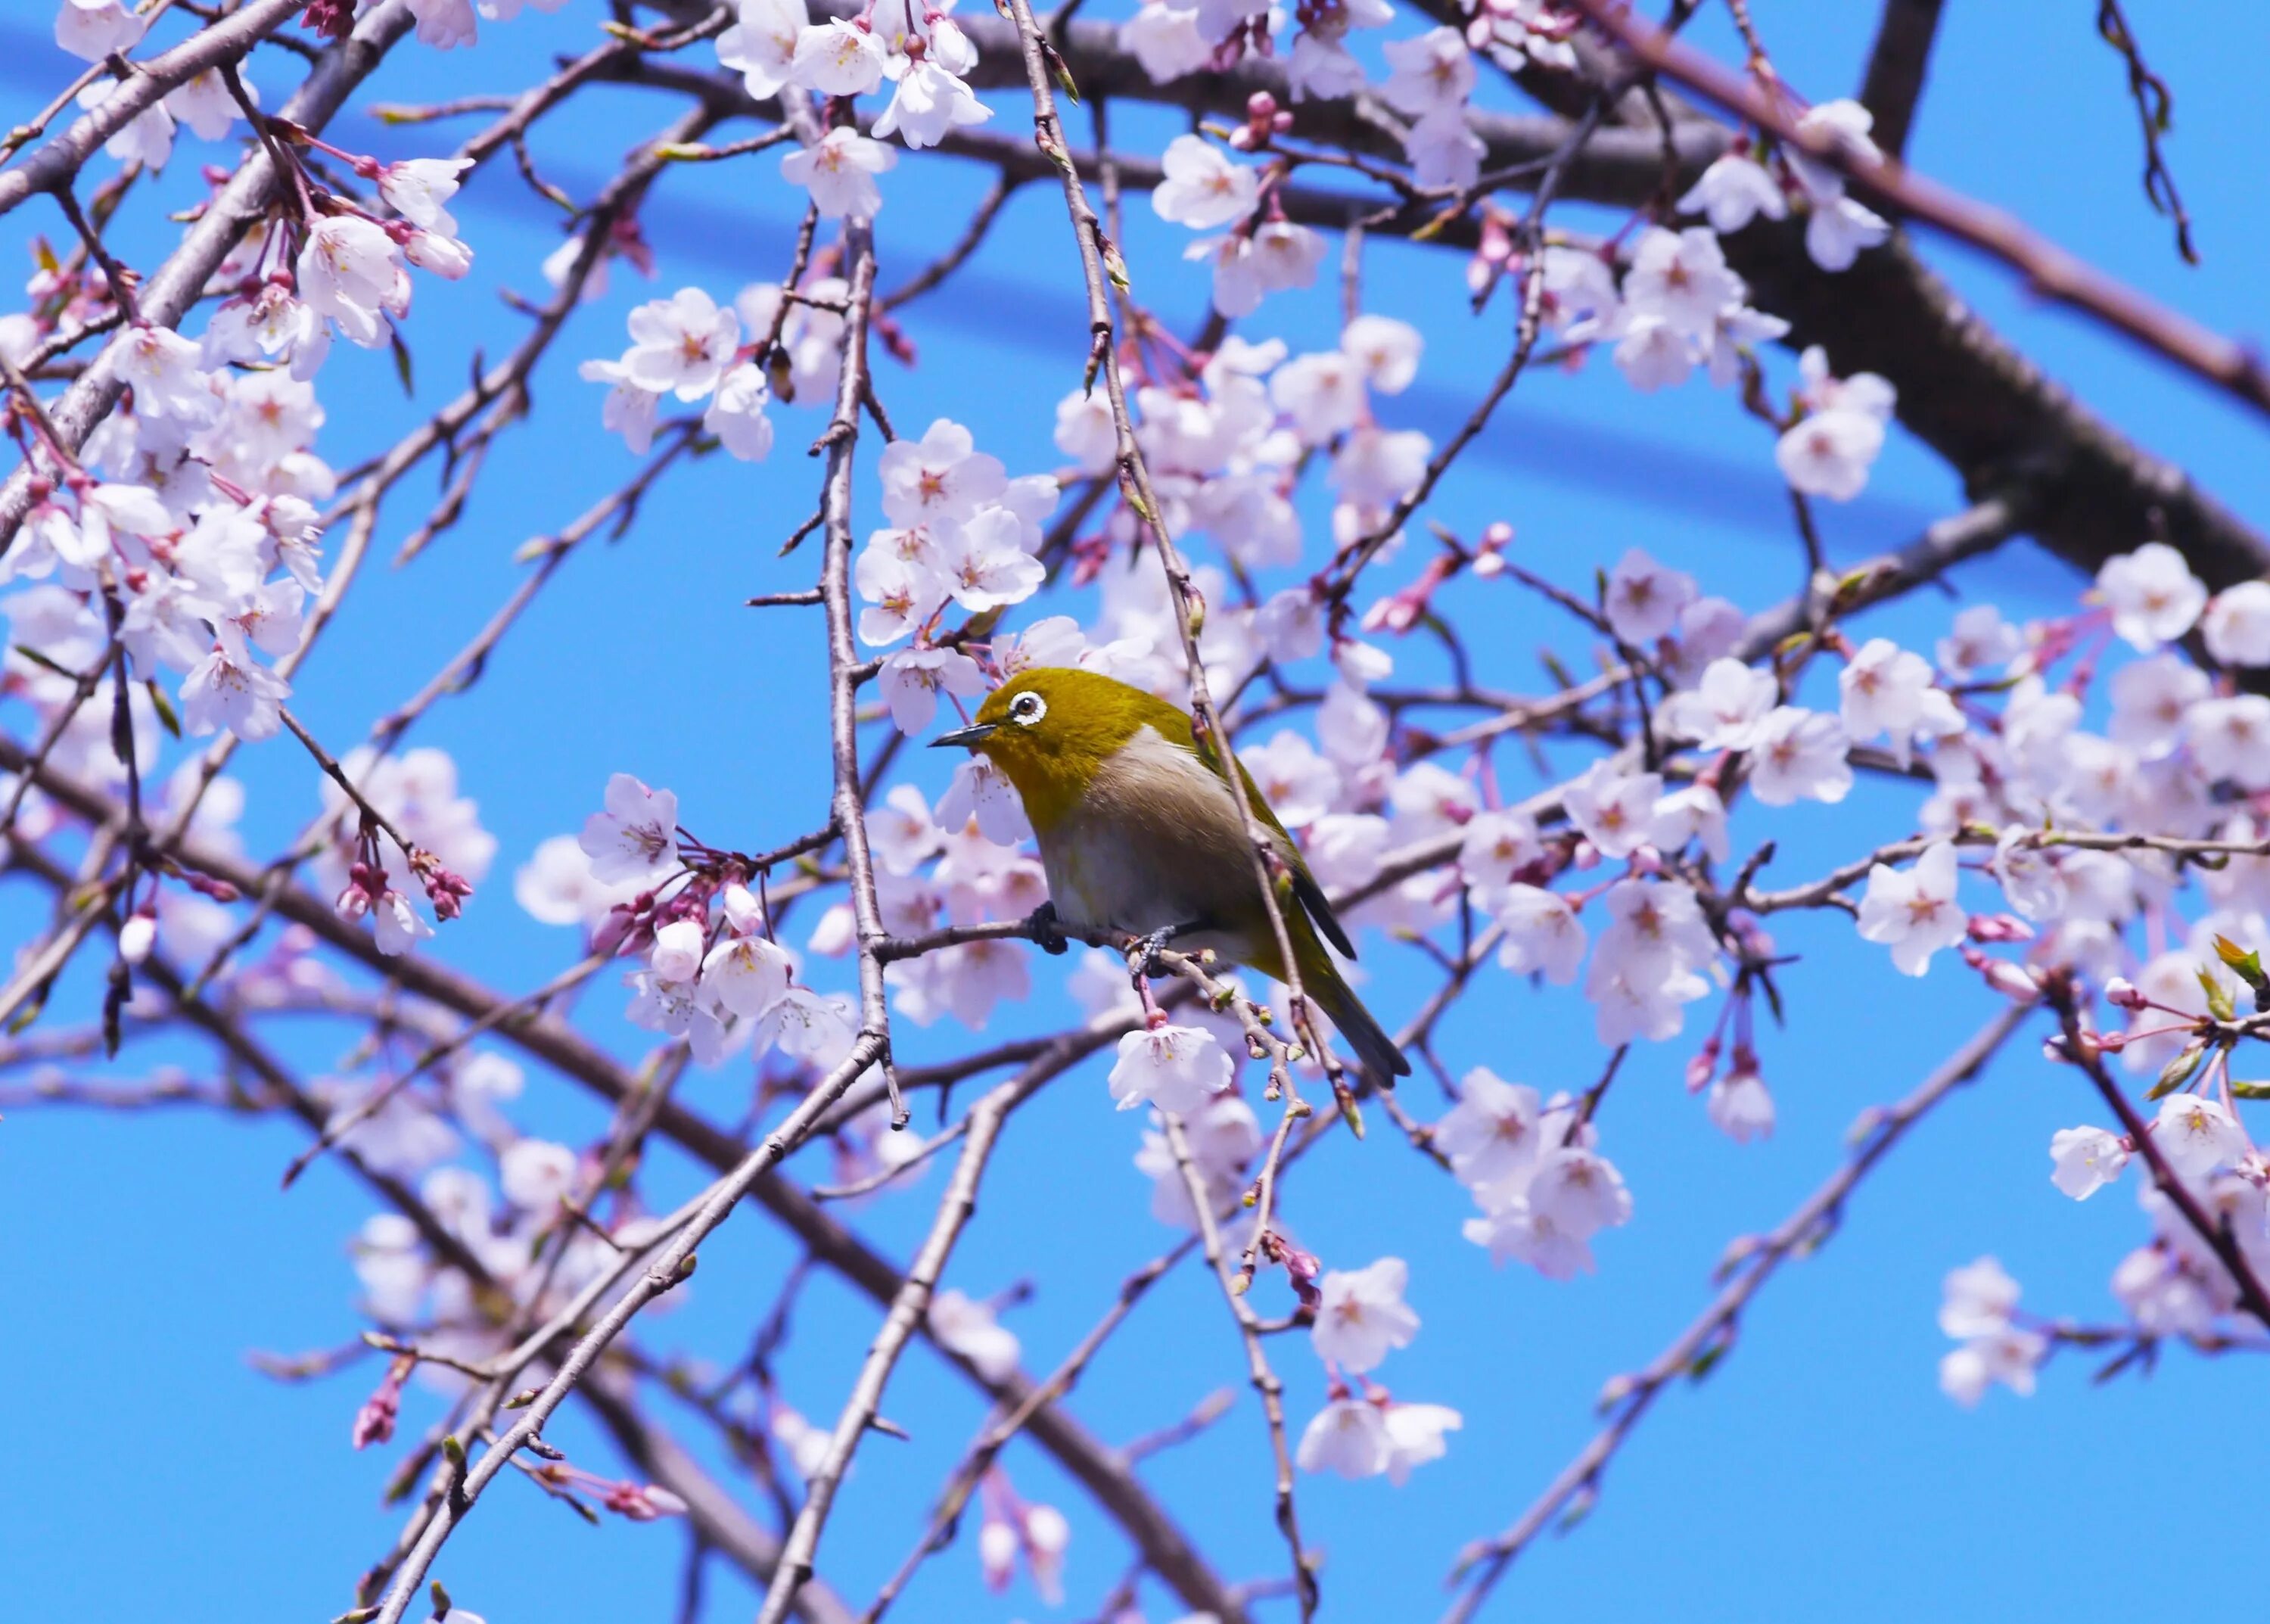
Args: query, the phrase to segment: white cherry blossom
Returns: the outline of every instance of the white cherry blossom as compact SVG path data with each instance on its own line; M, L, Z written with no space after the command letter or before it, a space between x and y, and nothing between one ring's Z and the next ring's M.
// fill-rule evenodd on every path
M829 130L819 143L789 152L782 159L781 173L789 182L806 188L816 208L826 218L871 219L882 206L882 197L874 177L895 166L896 151L844 126Z
M1376 1368L1391 1348L1407 1346L1418 1331L1419 1316L1403 1301L1410 1272L1403 1258L1384 1257L1361 1270L1325 1272L1319 1284L1321 1297L1311 1329L1312 1342L1319 1357L1353 1373Z
M1149 1105L1179 1116L1195 1112L1230 1085L1234 1064L1210 1032L1201 1027L1170 1024L1127 1034L1118 1041L1117 1057L1109 1075L1109 1093L1120 1110Z
M1182 135L1168 144L1161 160L1164 178L1153 192L1153 206L1161 219L1198 230L1209 230L1233 224L1250 214L1258 196L1258 173L1254 169L1232 163L1221 150L1198 135Z
M1891 946L1894 966L1903 974L1920 976L1927 972L1932 956L1940 949L1955 946L1967 934L1968 916L1956 900L1959 871L1955 847L1942 841L1928 847L1910 869L1903 871L1881 862L1871 867L1857 925L1863 938Z
M2130 1152L2121 1137L2101 1128L2084 1126L2057 1131L2049 1149L2053 1164L2052 1182L2059 1190L2077 1200L2085 1198L2118 1178L2128 1161Z

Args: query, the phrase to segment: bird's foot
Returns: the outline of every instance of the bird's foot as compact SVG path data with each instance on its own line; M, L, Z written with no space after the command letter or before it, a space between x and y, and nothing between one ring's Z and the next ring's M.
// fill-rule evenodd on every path
M1052 901L1043 901L1025 920L1024 924L1042 951L1051 955L1063 955L1068 949L1068 940Z
M1131 978L1139 988L1144 982L1161 968L1157 961L1159 953L1165 950L1178 932L1179 927L1169 926L1161 928L1131 940L1125 953Z

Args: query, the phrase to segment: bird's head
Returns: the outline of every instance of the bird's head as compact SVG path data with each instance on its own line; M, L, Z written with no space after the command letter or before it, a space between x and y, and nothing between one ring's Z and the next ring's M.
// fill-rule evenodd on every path
M960 746L985 757L1008 777L1037 821L1046 821L1057 805L1082 796L1100 768L1146 724L1159 725L1161 711L1174 717L1173 708L1144 691L1094 672L1074 668L1042 668L1022 671L986 696L972 724L934 738L933 746Z

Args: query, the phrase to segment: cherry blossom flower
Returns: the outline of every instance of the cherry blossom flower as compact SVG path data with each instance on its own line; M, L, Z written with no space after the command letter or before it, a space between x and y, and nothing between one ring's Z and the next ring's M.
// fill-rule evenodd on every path
M389 164L381 168L376 178L380 195L398 214L423 229L449 237L457 236L457 226L445 206L460 188L463 173L472 166L470 158L409 159Z
M1185 1120L1185 1139L1207 1198L1217 1212L1231 1206L1238 1198L1246 1169L1261 1149L1263 1137L1251 1108L1233 1091L1214 1095ZM1189 1186L1163 1133L1146 1130L1133 1165L1153 1181L1152 1213L1158 1221L1188 1231L1199 1227ZM1097 949L1091 958L1098 981L1116 997L1124 997L1130 1014L1137 1007L1120 959Z
M1032 837L1032 830L1017 792L989 761L974 758L957 766L952 782L937 803L936 814L941 828L956 833L973 819L983 839L1001 846L1014 846Z
M108 137L102 151L121 164L138 164L151 170L161 169L171 154L175 124L163 100L151 102ZM122 82L105 77L78 91L77 104L90 112L97 110L124 88Z
M2049 1147L2053 1164L2052 1183L2064 1193L2077 1200L2084 1199L2117 1178L2126 1164L2130 1153L2122 1137L2096 1127L2085 1126L2057 1131Z
M520 1138L506 1148L499 1159L499 1184L507 1200L518 1208L548 1218L560 1202L570 1196L578 1158L568 1146L533 1138Z
M1842 723L1848 738L1860 740L1888 733L1893 755L1902 767L1908 765L1915 737L1940 738L1962 731L1965 724L1951 697L1933 685L1932 667L1921 656L1901 649L1888 639L1875 638L1864 644L1839 674Z
M1745 292L1741 278L1728 267L1715 232L1693 226L1680 233L1652 226L1642 234L1623 280L1622 293L1628 309L1636 314L1658 316L1680 333L1699 336L1710 330L1722 308L1740 303Z
M1213 48L1198 31L1197 8L1176 4L1172 0L1145 0L1134 15L1120 25L1117 39L1121 48L1131 54L1154 84L1165 84L1205 67L1212 58Z
M1955 946L1966 934L1969 918L1956 900L1959 871L1955 848L1945 841L1930 845L1910 870L1902 871L1881 862L1871 867L1857 923L1862 938L1891 946L1894 966L1904 975L1920 976L1927 972L1931 957L1940 949Z
M1525 1085L1509 1084L1487 1069L1477 1067L1461 1079L1459 1101L1435 1127L1435 1145L1448 1156L1460 1182L1472 1189L1484 1190L1524 1175L1541 1154L1540 1101L1536 1090Z
M1769 805L1788 805L1801 798L1833 804L1841 801L1852 787L1853 773L1846 759L1850 743L1837 718L1797 707L1780 706L1763 719L1751 760L1750 788L1759 801Z
M625 984L632 989L633 997L624 1012L627 1020L641 1028L685 1039L695 1063L708 1065L723 1057L726 1045L723 1027L716 1014L701 1001L694 983L670 981L649 970L627 975Z
M2270 581L2243 582L2216 595L2207 605L2200 626L2210 656L2226 666L2259 667L2270 664Z
M1480 812L1466 821L1458 859L1459 874L1469 886L1478 891L1495 892L1510 884L1515 872L1542 855L1534 820L1517 809Z
M1872 415L1857 411L1829 410L1812 412L1784 434L1776 446L1776 462L1791 486L1802 493L1839 501L1851 501L1865 488L1868 475L1885 442L1885 425Z
M794 961L787 951L761 935L745 935L723 938L707 953L700 971L701 989L720 1012L753 1020L760 1016L787 993L794 970Z
M665 300L649 301L634 309L627 319L632 345L621 362L632 382L656 393L673 391L680 401L694 401L711 392L731 361L740 340L740 321L732 308L720 308L704 289L688 286Z
M1493 915L1504 934L1500 949L1500 964L1517 973L1538 973L1555 985L1568 985L1575 980L1587 946L1587 933L1569 901L1558 894L1530 885L1512 885L1490 898Z
M1326 814L1338 799L1342 784L1339 771L1302 735L1285 729L1273 736L1264 746L1242 752L1240 760L1262 790L1265 798L1287 829L1305 828Z
M2020 1296L2020 1287L1992 1257L1981 1257L1972 1264L1949 1272L1944 1278L1942 1304L1938 1316L1940 1328L1947 1336L1960 1339L1994 1334L2007 1328Z
M129 51L140 41L147 24L117 0L62 0L54 25L55 43L64 51L88 63L100 63L111 54Z
M2097 573L2096 587L2111 614L2113 631L2140 652L2148 654L2183 636L2198 619L2207 603L2207 590L2192 573L2182 554L2165 543L2149 542L2133 552L2109 558Z
M820 1064L830 1064L850 1049L856 1030L846 1001L794 985L768 1005L756 1022L756 1042L760 1050L775 1049L791 1057Z
M234 124L242 113L218 70L207 69L183 82L163 99L167 109L180 123L186 124L202 139L217 141L227 138ZM256 108L259 99L256 87L240 63L238 69L239 81L249 100Z
M1007 487L1005 471L998 458L976 451L969 429L948 419L935 420L919 441L896 440L885 448L878 463L885 513L894 524L906 527L970 520L982 505L999 501Z
M2254 693L2242 693L2229 697L2202 700L2190 707L2185 715L2185 736L2201 770L2212 780L2229 779L2251 792L2270 788L2270 697Z
M1703 213L1713 230L1722 234L1740 231L1759 215L1776 220L1784 218L1788 208L1780 188L1762 167L1741 152L1730 151L1714 160L1675 205L1682 213Z
M2244 1130L2222 1102L2200 1094L2177 1093L2162 1099L2153 1128L2155 1141L2171 1168L2186 1178L2198 1178L2222 1165L2237 1161L2251 1148Z
M478 25L471 0L408 0L409 9L417 19L417 36L420 41L439 49L452 49L459 45L471 45L477 41Z
M1054 444L1088 474L1108 472L1115 464L1117 449L1117 432L1107 395L1101 389L1070 393L1057 404Z
M1168 144L1161 159L1163 179L1153 192L1153 206L1161 219L1198 230L1209 230L1235 223L1251 212L1258 195L1258 172L1233 163L1216 146L1197 135L1182 135Z
M790 63L794 80L806 88L827 96L860 96L874 89L880 83L885 69L885 46L864 20L832 19L801 30ZM791 174L789 178L802 184L800 178ZM830 136L852 132L831 130Z
M927 730L935 717L940 691L966 697L985 691L984 672L971 657L949 649L909 649L894 653L885 660L878 683L894 724L902 733L914 734Z
M1603 760L1569 784L1563 794L1563 806L1570 823L1604 856L1616 858L1628 856L1645 842L1655 804L1662 792L1662 778L1657 774L1622 775Z
M1613 360L1631 386L1645 394L1682 383L1691 374L1697 359L1693 341L1665 318L1652 314L1627 312L1621 336L1613 352Z
M1776 1120L1775 1102L1747 1049L1738 1049L1733 1063L1725 1073L1713 1078L1705 1094L1705 1111L1711 1123L1739 1144L1747 1144L1754 1138L1770 1138Z
M232 622L223 621L216 629L215 641L209 654L189 672L181 688L182 725L191 737L208 737L225 728L244 741L255 742L272 737L282 727L281 705L291 691L284 679L251 659L241 633Z
M1771 671L1754 668L1736 658L1724 657L1710 662L1695 688L1673 694L1664 710L1667 728L1708 752L1750 750L1759 743L1765 720L1777 704L1778 686Z
M677 869L679 859L676 835L678 797L668 790L654 790L629 774L612 774L605 790L604 811L590 817L577 843L590 860L592 877L604 883L655 879Z
M1365 384L1384 395L1401 394L1415 379L1423 347L1423 338L1415 328L1394 317L1364 313L1348 323L1341 333L1340 351L1358 363Z
M1332 1472L1352 1480L1385 1472L1396 1453L1383 1409L1366 1399L1341 1397L1332 1400L1306 1426L1296 1450L1296 1461L1302 1472Z
M1935 650L1939 666L1947 676L1958 681L2009 663L2024 649L2023 634L2006 621L1996 605L1983 604L1969 606L1955 614L1949 636L1940 641Z
M1683 609L1698 597L1695 578L1659 565L1640 548L1629 549L1609 572L1604 612L1616 636L1626 643L1643 649L1673 631Z
M195 427L213 423L221 404L214 387L215 381L203 368L201 345L167 328L144 323L130 324L112 350L118 377L134 388L137 414L151 419L169 419Z
M718 35L716 46L720 65L740 73L750 98L762 101L775 97L793 79L793 63L800 35L812 25L805 0L738 0L736 22Z
M1013 513L994 507L946 532L939 560L941 574L948 592L961 606L976 613L1020 602L1036 590L1046 578L1046 566L1022 548L1019 524Z
M622 363L594 359L580 363L579 376L587 381L609 383L611 391L602 405L601 424L607 432L621 433L631 453L643 456L650 449L657 424L661 393L639 386Z
M418 914L413 904L404 893L390 888L383 892L370 913L377 951L387 956L398 956L409 951L417 941L433 937L434 929Z
M649 960L656 974L671 982L692 982L698 975L704 954L707 935L703 922L691 917L680 917L656 929Z
M2036 1385L2035 1370L2048 1351L2048 1340L2036 1331L2009 1327L1994 1334L1975 1338L1942 1356L1939 1376L1942 1391L1968 1408L1977 1405L1991 1384L1999 1381L2021 1396L2031 1396Z
M1850 268L1861 252L1889 239L1891 224L1850 197L1839 196L1824 203L1816 202L1806 220L1806 244L1809 256L1823 270L1837 273Z
M1320 1281L1321 1298L1310 1331L1318 1356L1353 1373L1375 1369L1391 1348L1407 1346L1419 1328L1419 1318L1403 1301L1408 1280L1408 1266L1401 1258L1386 1257L1359 1271L1329 1271Z
M768 456L775 437L773 426L765 411L771 398L763 369L753 362L745 362L728 368L717 381L716 392L703 416L703 428L716 435L728 453L741 462L761 462Z
M886 145L862 136L849 127L837 127L812 146L797 148L783 157L782 175L792 184L805 187L822 217L870 219L882 207L882 197L874 177L895 166L896 152Z
M1198 1027L1171 1025L1126 1034L1119 1040L1116 1060L1109 1076L1109 1093L1123 1111L1147 1103L1175 1116L1189 1116L1230 1085L1234 1064L1211 1033Z
M1443 1457L1447 1449L1444 1434L1462 1428L1463 1418L1459 1412L1444 1405L1429 1404L1389 1403L1383 1411L1389 1448L1384 1472L1392 1486L1403 1487L1413 1467Z
M392 331L384 312L399 313L407 300L407 275L397 262L396 243L384 228L357 215L333 215L315 223L295 265L299 293L316 314L330 318L349 340L366 349L384 345Z
M1016 1335L998 1324L991 1308L952 1287L938 1293L929 1306L928 1317L931 1335L940 1347L968 1361L990 1382L1003 1382L1017 1372L1021 1349Z
M1444 110L1418 119L1404 135L1405 159L1413 169L1413 179L1418 186L1432 189L1465 190L1476 183L1487 146L1467 124L1462 110Z
M887 60L886 71L898 82L893 98L872 128L878 137L898 133L910 148L920 149L935 145L953 130L981 124L991 117L991 109L981 103L963 80L931 58L914 60L894 55Z
M1412 40L1387 42L1382 49L1391 70L1379 94L1394 108L1419 120L1435 114L1461 112L1476 83L1476 70L1464 35L1456 28L1442 26Z

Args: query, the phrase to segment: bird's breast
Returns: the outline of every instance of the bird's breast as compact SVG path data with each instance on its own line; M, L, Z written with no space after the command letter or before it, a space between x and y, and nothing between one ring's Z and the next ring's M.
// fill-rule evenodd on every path
M1036 832L1052 900L1062 920L1071 928L1139 934L1206 919L1220 928L1221 939L1208 943L1234 958L1251 916L1260 913L1259 894L1246 851L1244 826L1221 781L1195 753L1145 727L1102 766L1077 806Z

